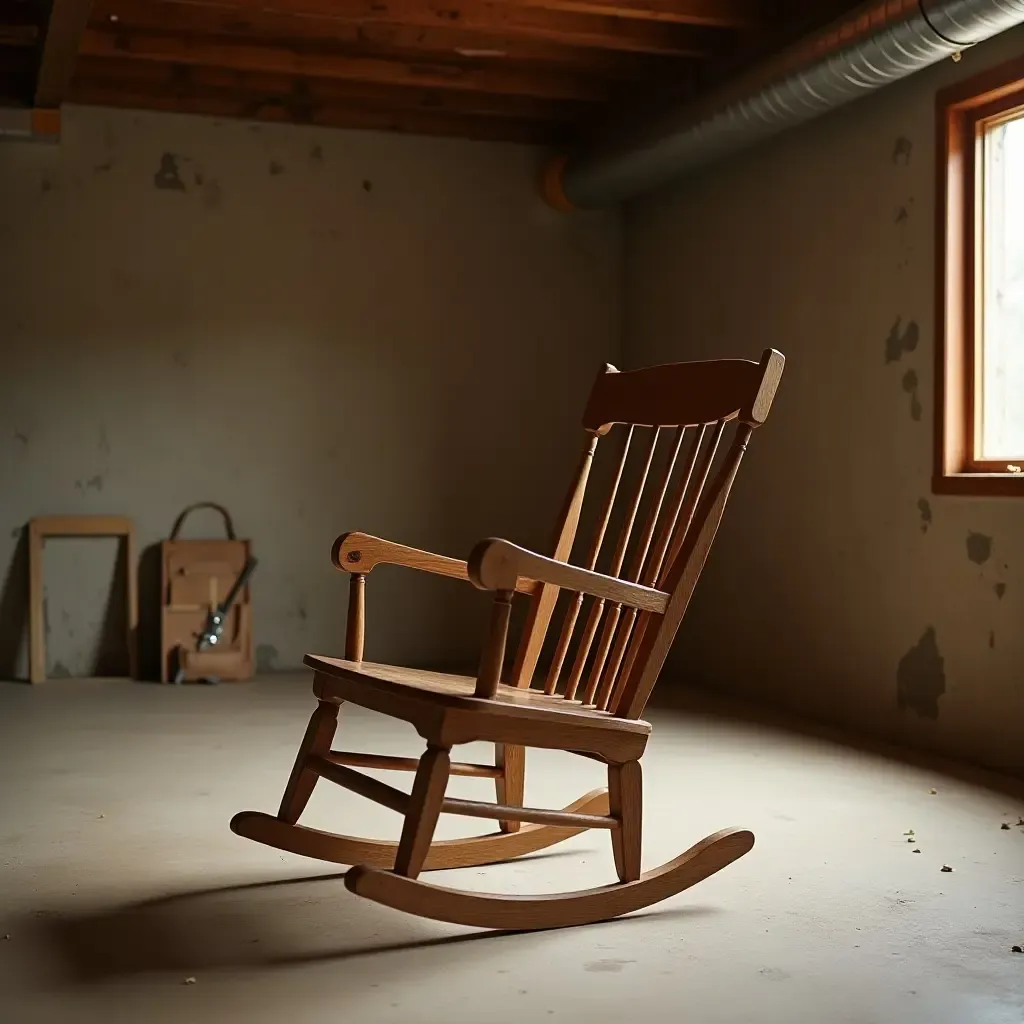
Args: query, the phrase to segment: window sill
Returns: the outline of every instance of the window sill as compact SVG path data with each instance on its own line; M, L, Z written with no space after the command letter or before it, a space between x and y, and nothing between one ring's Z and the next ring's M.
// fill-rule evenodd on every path
M990 497L1024 497L1024 474L992 473L963 473L932 476L932 493L938 495L952 495Z

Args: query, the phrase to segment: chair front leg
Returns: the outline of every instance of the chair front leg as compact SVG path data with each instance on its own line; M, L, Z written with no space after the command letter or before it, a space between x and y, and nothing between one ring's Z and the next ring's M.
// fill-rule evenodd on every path
M608 766L608 789L610 814L619 820L618 827L610 830L616 871L620 882L630 882L639 879L641 874L642 822L642 773L639 761L631 761L623 764L612 764Z
M502 770L502 775L495 780L497 803L514 806L522 806L524 799L525 769L525 746L495 743L495 765ZM517 832L522 823L515 820L499 820L499 827L502 832L508 833Z
M319 776L305 766L310 755L323 755L329 752L336 731L340 705L330 701L320 701L309 722L301 744L279 808L278 819L294 825L308 803Z
M432 841L434 832L444 798L450 769L450 748L430 745L420 759L395 860L394 872L415 879L423 866Z

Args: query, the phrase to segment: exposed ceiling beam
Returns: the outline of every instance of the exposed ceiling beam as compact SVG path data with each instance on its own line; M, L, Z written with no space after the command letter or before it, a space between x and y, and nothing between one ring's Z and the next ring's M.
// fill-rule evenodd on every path
M81 40L89 19L92 0L53 0L36 81L34 100L36 107L51 108L59 107L65 99L73 74Z
M525 6L557 11L612 15L621 18L673 22L685 24L737 29L753 29L765 26L769 9L764 0L515 0Z
M83 56L80 60L72 88L72 96L80 95L82 90L122 90L129 95L156 94L170 96L239 95L257 103L292 107L299 120L308 120L314 110L334 104L363 104L378 111L393 111L492 115L502 118L558 122L563 124L584 122L601 108L596 104L519 95L433 89L338 79L308 79L266 72L248 72L212 67L185 67L177 64Z
M507 33L486 33L456 25L419 26L378 23L367 24L253 9L244 12L220 5L200 5L163 0L96 0L92 26L120 34L141 30L184 36L229 37L232 42L274 45L333 45L339 54L445 60L462 57L484 59L500 64L504 61L545 64L579 72L628 79L648 74L660 57L632 52L569 46L562 43L527 38Z
M697 57L715 51L720 45L720 33L700 26L620 18L608 13L570 12L523 5L505 0L258 0L258 10L326 19L358 26L379 25L402 25L425 28L448 27L489 34L505 34L524 39L542 40L571 46ZM243 22L257 7L247 0L172 0L177 5L212 7L234 13ZM116 0L96 0L96 9L117 17Z
M324 51L236 43L224 40L185 38L142 32L111 33L90 29L85 32L80 53L84 55L103 57L126 57L187 65L223 67L241 71L270 72L316 78L333 78L433 88L515 94L578 100L592 100L607 98L609 83L548 69L480 66L480 62L445 63L415 62L339 55Z
M571 134L568 128L551 122L522 120L440 111L395 111L372 109L360 104L349 104L339 101L309 111L302 123L338 128L372 130L458 137L478 140L554 144ZM72 94L74 102L86 104L285 123L296 122L294 107L280 100L247 98L233 94L197 94L171 95L166 93L142 91L130 92L121 85L109 86L97 81L75 82Z

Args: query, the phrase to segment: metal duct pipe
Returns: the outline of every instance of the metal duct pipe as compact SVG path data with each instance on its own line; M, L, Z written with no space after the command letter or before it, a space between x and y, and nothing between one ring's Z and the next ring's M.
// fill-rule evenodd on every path
M680 175L838 107L1019 24L1024 23L1024 0L872 0L702 97L640 123L581 152L555 158L546 169L542 187L547 202L559 209L608 206L669 183Z

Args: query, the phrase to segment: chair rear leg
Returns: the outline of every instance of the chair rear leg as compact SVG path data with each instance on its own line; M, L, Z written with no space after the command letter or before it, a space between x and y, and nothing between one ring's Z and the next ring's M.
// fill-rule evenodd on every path
M515 806L523 806L525 778L525 746L495 743L495 765L502 770L503 774L495 780L497 803ZM502 832L508 833L517 832L520 828L521 822L513 820L499 820L499 827Z
M619 819L619 827L610 830L616 871L620 882L630 882L639 879L641 872L642 822L642 773L639 761L632 761L608 766L608 785L610 814Z
M415 879L421 871L432 841L434 832L444 798L449 774L450 763L449 748L429 746L420 760L410 797L409 805L395 859L394 872Z
M306 767L307 758L311 755L322 755L328 753L336 731L340 705L326 701L320 701L317 708L312 714L297 755L279 809L278 818L290 824L295 824L308 802L318 779L317 774Z

